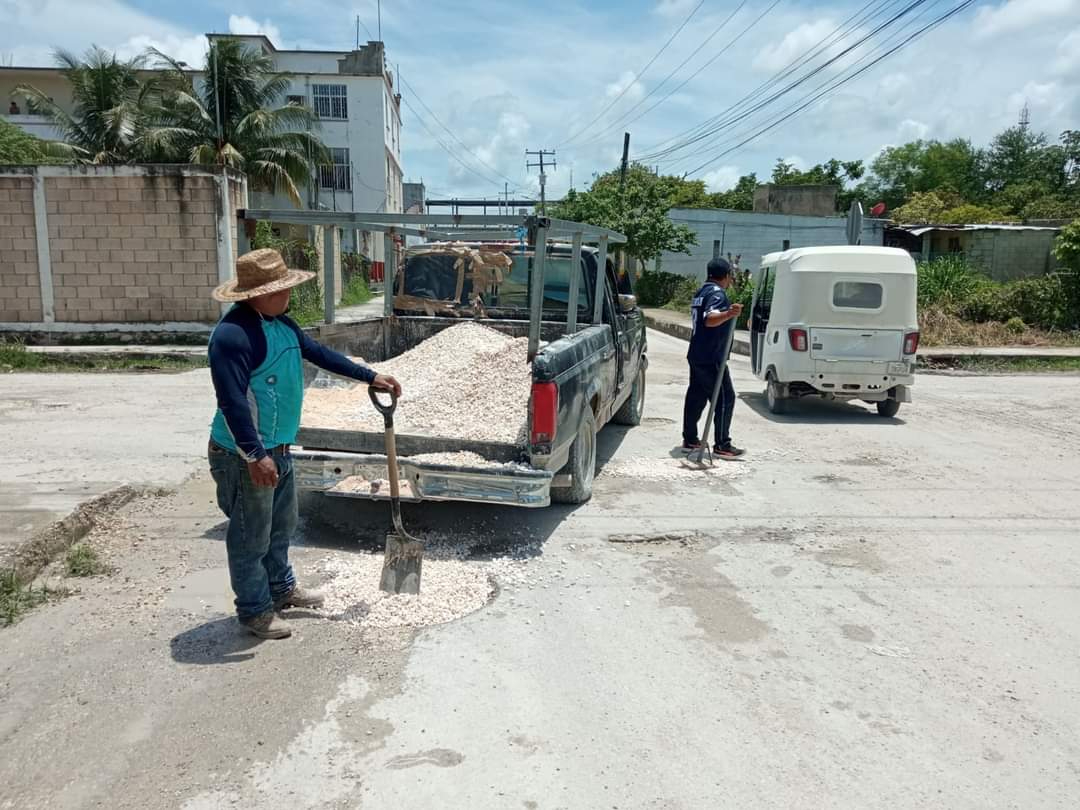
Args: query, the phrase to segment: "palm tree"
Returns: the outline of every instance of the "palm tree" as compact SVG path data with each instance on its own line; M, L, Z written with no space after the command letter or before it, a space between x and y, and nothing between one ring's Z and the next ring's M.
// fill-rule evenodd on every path
M319 124L312 111L297 105L276 106L288 89L290 75L276 72L271 58L232 39L214 40L207 55L202 88L196 89L191 73L179 62L158 51L153 51L164 73L159 85L160 102L149 118L147 128L140 142L145 158L233 167L246 173L254 190L286 193L296 206L301 204L300 188L309 184L316 164L329 162L327 149L311 131Z
M15 92L26 97L30 103L53 121L72 157L83 162L107 164L132 162L138 155L143 111L154 85L140 80L139 72L145 68L147 59L144 55L124 61L94 45L82 60L68 51L60 50L55 54L62 73L72 88L73 110L70 114L61 108L47 95L30 84L19 85Z

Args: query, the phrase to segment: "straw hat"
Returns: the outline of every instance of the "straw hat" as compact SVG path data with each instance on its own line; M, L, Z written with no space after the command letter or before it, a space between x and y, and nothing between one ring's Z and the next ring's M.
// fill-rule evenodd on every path
M234 302L241 301L291 288L314 278L316 273L288 268L278 251L264 248L249 252L239 257L236 264L237 277L216 288L212 294L214 299L223 302Z

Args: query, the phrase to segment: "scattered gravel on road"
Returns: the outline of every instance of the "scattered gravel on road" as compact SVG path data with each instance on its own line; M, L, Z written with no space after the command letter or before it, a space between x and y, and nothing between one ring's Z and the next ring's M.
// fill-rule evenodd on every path
M527 412L531 386L531 370L527 360L527 338L512 338L480 324L464 323L443 330L407 352L378 365L378 372L394 376L404 388L394 418L396 431L401 434L520 444L527 439ZM370 403L365 384L347 387L313 388L306 393L302 424L307 427L383 432L383 418Z
M695 477L722 478L736 478L750 469L745 461L735 461L717 460L714 466L700 465L685 459L646 457L629 457L607 461L598 474L597 478L612 478L617 477L653 481L689 481Z

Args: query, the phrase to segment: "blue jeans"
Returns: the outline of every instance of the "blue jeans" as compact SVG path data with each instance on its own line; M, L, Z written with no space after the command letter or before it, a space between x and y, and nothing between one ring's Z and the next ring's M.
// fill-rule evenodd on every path
M274 600L289 594L295 585L295 577L288 559L288 549L298 525L298 509L292 458L288 455L274 457L279 477L277 487L256 487L252 481L245 461L236 454L211 442L208 453L211 473L217 487L217 503L229 520L226 542L229 569L237 613L240 619L251 618L272 609Z

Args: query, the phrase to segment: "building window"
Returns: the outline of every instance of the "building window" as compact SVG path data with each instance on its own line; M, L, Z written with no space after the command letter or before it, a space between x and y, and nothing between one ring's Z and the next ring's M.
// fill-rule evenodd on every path
M306 98L302 95L286 95L286 105L302 107L306 106Z
M312 88L313 94L313 108L316 115L322 119L343 120L348 119L346 85L314 84Z
M345 148L329 148L334 164L320 166L320 186L325 189L351 191L351 165L349 161L349 150Z

